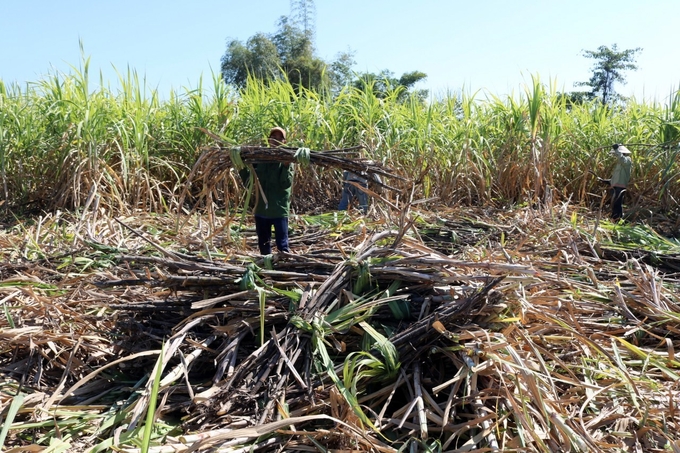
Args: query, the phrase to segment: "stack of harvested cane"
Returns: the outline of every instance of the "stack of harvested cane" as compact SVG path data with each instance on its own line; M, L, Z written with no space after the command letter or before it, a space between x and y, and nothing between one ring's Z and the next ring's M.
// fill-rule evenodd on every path
M389 230L364 237L351 259L337 253L294 255L287 258L301 267L297 271L289 269L290 262L280 262L274 270L244 267L242 256L231 262L208 262L198 257L169 251L153 244L166 257L121 255L119 260L126 263L123 279L101 280L95 286L119 294L135 286L170 289L175 296L115 308L153 312L150 328L176 324L167 342L169 352L182 346L190 357L192 371L200 370L205 381L195 386L196 393L190 398L177 392L167 404L186 411L185 429L214 433L200 438L185 437L192 449L177 444L178 451L195 451L226 445L237 437L240 445L256 442L238 428L275 432L279 419L286 418L285 429L305 423L309 432L335 427L335 434L323 441L331 445L348 446L356 443L359 450L369 450L379 445L385 451L396 451L376 433L382 430L400 435L399 444L411 437L411 420L427 424L423 417L430 402L414 413L412 408L394 417L400 406L408 406L408 391L420 392L420 380L441 382L443 367L430 374L430 364L422 368L433 347L450 347L450 341L434 325L454 329L457 324L466 325L476 316L491 314L498 299L493 291L504 277L480 276L473 286L456 265L464 264L435 253L407 238L397 242L398 230ZM361 402L338 380L339 363L352 364L352 353L373 364L386 363L386 369L369 381L385 383L387 391L367 386L367 380L357 376L353 384ZM457 411L449 420L439 420L438 429L463 417L467 420L474 417L454 404ZM193 356L184 341L187 336L204 347ZM290 441L276 433L267 441L282 446ZM130 412L140 417L145 406L138 404ZM395 332L388 342L377 329ZM389 405L384 399L391 390L396 403ZM519 273L531 272L529 268L517 266ZM147 273L148 264L155 265L156 272ZM457 337L453 344L462 348ZM298 447L305 448L306 438ZM168 352L166 367L172 356ZM295 297L295 288L302 289Z
M380 164L370 160L364 159L351 159L338 156L355 153L363 148L361 145L355 147L323 151L309 151L309 163L320 166L325 167L337 168L359 174L377 174L385 177L406 180L403 177L396 175L389 169ZM293 163L297 161L296 154L299 148L283 147L274 148L252 147L240 147L240 155L244 162L252 163L263 162L270 162ZM224 147L219 149L224 151Z
M238 168L243 165L268 162L292 163L301 162L298 156L300 148L284 147L273 148L256 146L229 147L224 145L218 136L206 130L202 130L218 142L216 146L206 148L194 165L188 179L189 183L202 179L204 187L212 187L215 181L220 181L231 168ZM302 162L328 168L334 168L358 174L369 175L378 175L385 178L403 181L408 181L405 177L396 174L393 169L373 160L358 158L349 158L349 156L360 154L364 146L356 146L347 148L318 151L311 150ZM375 178L373 182L385 188L399 192L401 190Z
M396 174L393 170L379 163L366 159L352 159L338 156L343 153L349 153L361 149L361 147L322 151L309 151L309 164L349 171L353 173L369 175L377 174L384 177L405 181L408 179ZM230 149L221 147L212 147L205 150L195 164L189 177L189 182L198 179L200 174L204 180L211 181L219 180L215 176L222 175L231 168L235 168ZM296 155L298 148L282 147L275 148L243 146L238 148L240 157L245 164L251 164L269 162L292 163L298 162ZM380 180L374 180L375 183L390 190L398 191L400 190Z

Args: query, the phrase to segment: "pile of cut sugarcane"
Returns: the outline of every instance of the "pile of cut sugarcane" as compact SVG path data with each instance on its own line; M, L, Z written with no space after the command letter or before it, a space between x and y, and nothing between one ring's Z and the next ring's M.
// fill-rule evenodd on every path
M638 259L606 260L611 250L622 251L615 238L647 236L641 243L663 242L639 225L632 229L578 219L579 211L557 217L526 209L483 217L473 212L407 213L403 224L390 226L341 213L291 218L293 254L258 257L253 230L235 230L233 225L212 226L197 217L174 233L174 220L142 216L95 222L83 217L72 223L83 239L82 246L69 252L54 248L66 219L46 218L26 229L25 236L37 238L13 252L11 238L3 235L2 296L6 314L0 329L5 384L0 402L5 418L11 417L5 444L28 451L50 442L78 447L136 452L145 438L154 452L293 450L331 449L345 451L585 451L658 450L678 448L680 436L667 428L680 422L675 406L680 365L673 353L680 345L680 309L678 276L650 265L656 262L673 263L679 253L670 240L652 260Z

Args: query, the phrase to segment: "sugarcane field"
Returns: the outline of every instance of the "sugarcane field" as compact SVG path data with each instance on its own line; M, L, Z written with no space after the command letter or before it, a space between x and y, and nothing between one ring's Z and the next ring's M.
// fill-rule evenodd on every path
M380 96L353 88L333 97L305 91L285 81L251 82L235 96L217 76L211 86L169 97L146 96L129 81L121 92L88 88L87 70L27 87L0 84L0 254L0 421L0 446L3 452L419 452L680 452L680 305L680 90L666 104L632 101L613 107L594 102L571 104L536 77L518 97L486 97L463 93L431 102ZM262 254L254 206L271 207L257 165L282 167L292 175L287 247ZM612 218L613 195L608 185L618 148L632 165L620 216ZM337 209L344 190L366 198L364 206L353 196L346 209ZM266 140L275 128L285 140L272 146ZM345 174L362 174L366 183L345 180Z

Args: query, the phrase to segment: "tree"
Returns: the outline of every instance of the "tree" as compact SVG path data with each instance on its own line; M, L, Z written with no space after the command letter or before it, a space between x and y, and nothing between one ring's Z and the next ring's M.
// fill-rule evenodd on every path
M371 73L362 73L353 83L354 87L361 90L371 90L378 98L386 98L390 93L397 92L397 99L403 100L410 94L414 94L421 99L427 98L428 90L413 90L415 84L420 81L425 79L428 75L420 71L415 71L404 73L399 79L395 78L393 72L386 69L377 74Z
M274 35L259 33L248 39L245 45L237 40L233 40L228 43L226 51L221 60L221 73L225 82L241 88L245 86L249 74L258 79L266 81L280 79L285 76L294 86L312 89L320 89L329 84L329 77L325 75L326 63L314 55L313 43L307 33L289 22L288 18L284 16L279 21L279 29Z
M589 87L590 91L584 93L588 99L594 99L599 96L604 105L611 103L620 98L616 93L614 89L614 83L618 82L622 84L626 83L623 72L629 70L638 70L635 60L635 55L643 49L639 48L618 51L616 44L613 44L611 49L606 46L600 46L596 51L582 50L585 57L594 59L596 62L592 68L592 76L588 82L577 82L574 86L580 86ZM575 96L580 92L574 92Z
M228 43L226 51L221 60L221 73L225 82L241 88L245 86L249 75L261 80L267 81L285 78L295 87L318 90L329 88L332 78L328 73L327 63L315 55L313 41L313 29L310 25L310 0L303 2L306 9L298 21L307 28L302 28L285 16L279 19L277 32L273 34L257 33L244 44L240 41L234 39Z
M314 40L315 20L315 6L313 0L290 0L290 6L293 24L302 29L312 42Z
M279 31L271 38L276 46L281 61L280 65L288 80L293 86L319 90L329 85L329 79L326 73L326 63L315 55L311 31L300 28L284 16L279 20Z
M419 71L408 72L396 79L390 71L384 70L379 75L367 73L357 78L351 69L355 63L353 51L339 53L336 60L329 63L315 55L314 40L314 0L291 0L291 17L283 16L279 19L277 32L273 34L258 33L247 40L245 44L238 40L228 41L226 52L221 59L221 73L224 81L242 89L246 84L250 75L265 82L285 78L297 89L303 88L318 91L328 90L335 95L345 87L352 85L363 90L371 84L373 92L382 97L396 90L400 100L410 94L415 94L423 100L427 95L427 90L411 90L418 81L426 78L426 74Z
M581 105L587 102L591 99L589 92L579 91L573 91L571 92L560 92L556 93L557 99L558 102L563 104L567 111L571 111L575 105Z
M225 82L241 88L245 86L249 75L261 80L267 81L286 78L294 87L320 90L330 86L331 78L327 73L327 64L315 55L313 42L314 32L314 0L291 0L291 18L284 16L279 19L277 32L270 35L259 33L249 39L245 45L236 39L228 43L226 51L221 60L221 73Z
M241 87L245 86L249 73L258 79L267 80L275 78L280 71L280 67L281 61L276 47L269 37L261 33L259 33L248 39L245 45L241 42L237 40L233 40L227 44L227 50L221 60L221 71L223 79L226 83L235 85Z
M355 64L354 56L354 52L350 50L340 53L336 56L336 60L331 63L329 74L331 81L331 89L334 94L338 93L345 87L351 85L354 75L352 68Z

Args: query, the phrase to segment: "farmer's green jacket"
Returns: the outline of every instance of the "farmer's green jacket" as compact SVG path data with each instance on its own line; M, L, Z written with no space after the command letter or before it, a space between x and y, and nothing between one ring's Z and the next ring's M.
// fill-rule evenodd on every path
M617 161L615 165L611 179L611 187L618 187L625 188L628 184L630 179L632 162L630 157L626 155L617 155Z
M268 218L280 218L289 216L294 169L293 164L273 163L255 163L253 167L257 176L251 197L254 197L257 201L254 212L256 216ZM250 169L246 168L238 172L245 184L248 185L251 174ZM257 181L259 181L263 194L259 191Z

